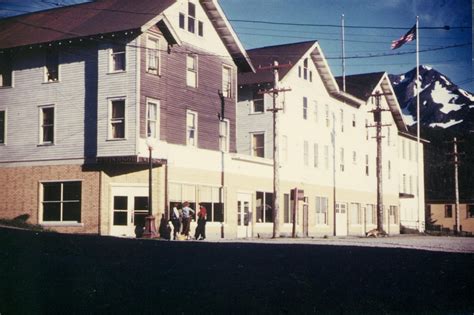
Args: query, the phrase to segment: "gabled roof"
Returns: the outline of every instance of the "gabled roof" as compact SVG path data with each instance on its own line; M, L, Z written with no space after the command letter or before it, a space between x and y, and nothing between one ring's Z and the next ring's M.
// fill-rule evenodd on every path
M64 40L129 31L143 32L153 25L157 24L163 32L179 44L180 42L167 19L163 14L165 10L174 4L177 0L96 0L96 1L22 15L0 20L0 50L10 48L55 42ZM228 51L241 71L254 71L253 67L246 52L229 23L216 0L200 0L200 2Z
M38 44L94 35L111 33L132 30L139 30L150 21L154 19L166 9L176 2L175 0L142 0L138 1L120 0L99 0L97 1L64 7L8 18L0 21L0 49Z
M345 76L346 86L346 92L366 102L368 101L375 88L379 83L385 73L386 72L376 72L372 73L360 74ZM343 77L335 77L341 91L343 88Z
M354 106L360 106L363 102L349 94L341 91L338 86L330 69L326 59L317 41L302 42L265 47L247 50L251 60L256 69L256 73L247 73L239 74L238 81L240 85L247 85L267 83L273 82L273 72L267 69L259 71L259 67L266 67L272 65L275 60L281 65L290 65L279 69L279 77L280 81L284 78L295 65L306 55L310 56L329 94L342 101Z
M399 131L403 132L407 132L408 130L403 118L402 112L394 91L386 72L377 72L373 73L369 73L345 76L346 86L346 92L362 100L367 103L372 95L374 94L377 87L380 86L384 94L393 117ZM342 77L337 77L336 80L341 90L343 84Z
M249 73L239 74L239 84L245 85L247 84L264 83L273 82L273 72L268 70L259 71L258 68L272 65L275 60L279 62L279 64L289 64L292 66L279 68L280 81L302 57L317 41L307 41L298 43L270 46L247 50L247 52L253 64L256 69L256 73Z

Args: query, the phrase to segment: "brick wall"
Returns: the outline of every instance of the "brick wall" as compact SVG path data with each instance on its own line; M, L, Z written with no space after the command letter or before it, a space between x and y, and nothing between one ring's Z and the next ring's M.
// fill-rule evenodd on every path
M40 205L41 197L39 191L41 181L82 180L81 223L84 225L80 227L72 226L48 226L47 228L55 231L67 233L99 233L100 172L96 171L83 171L81 165L57 165L55 166L34 166L22 167L0 168L0 218L12 218L24 214L30 215L29 223L38 224L39 220Z

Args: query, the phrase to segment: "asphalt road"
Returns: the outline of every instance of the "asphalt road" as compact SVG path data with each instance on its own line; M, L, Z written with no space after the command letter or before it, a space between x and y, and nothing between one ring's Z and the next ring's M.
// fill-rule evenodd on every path
M474 314L474 254L419 250L415 249L313 244L208 242L139 240L33 232L0 228L0 315L13 314L203 314L399 314Z

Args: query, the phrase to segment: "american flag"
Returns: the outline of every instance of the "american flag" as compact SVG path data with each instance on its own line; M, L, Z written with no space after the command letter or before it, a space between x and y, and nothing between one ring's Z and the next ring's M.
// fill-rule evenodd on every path
M414 25L408 32L399 39L397 40L392 41L391 48L392 50L400 47L404 44L408 42L412 41L416 39L416 25Z

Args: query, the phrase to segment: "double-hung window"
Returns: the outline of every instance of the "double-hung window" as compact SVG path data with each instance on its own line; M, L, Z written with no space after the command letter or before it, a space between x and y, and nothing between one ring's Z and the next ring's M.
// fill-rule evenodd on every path
M146 58L146 70L147 72L152 74L159 75L160 73L160 59L159 40L158 38L150 37L147 38L146 51L147 51Z
M186 120L186 127L187 145L196 147L197 145L197 112L187 111Z
M195 33L196 12L196 7L194 3L188 2L188 31L192 33Z
M252 155L258 157L264 157L265 149L265 142L264 133L254 133L251 135L252 139L251 147L252 151Z
M314 161L313 166L316 168L320 167L319 166L319 147L317 143L314 143Z
M0 145L5 144L6 142L6 112L2 110L1 112L0 110Z
M340 148L340 171L344 173L345 165L344 148Z
M227 66L223 66L222 71L222 93L224 97L230 98L232 95L232 68Z
M196 55L188 54L186 57L186 67L187 71L186 76L186 80L187 86L192 87L197 87L197 78L198 74L197 61L197 57Z
M11 55L9 52L3 51L5 52L0 52L0 87L7 87L12 86L12 62Z
M114 99L110 101L109 114L109 139L125 139L126 121L126 108L125 99Z
M304 141L303 146L303 158L304 166L308 166L309 164L309 146L308 141Z
M259 93L259 91L258 90L253 92L252 112L253 113L263 113L264 111L264 94Z
M303 119L306 120L307 120L308 106L308 101L307 97L303 97Z
M81 223L81 181L68 181L66 182L46 182L42 184L42 221L46 223L49 222L62 222Z
M110 71L113 72L125 71L126 69L126 45L124 44L114 44L110 50Z
M155 100L148 100L147 103L147 137L158 139L159 137L159 110L160 102Z
M54 137L55 113L54 106L48 105L50 106L43 106L39 108L40 120L40 128L39 132L40 136L39 141L40 144L54 144Z
M46 51L45 62L45 82L55 82L59 80L59 55L58 50L54 49L47 49Z

